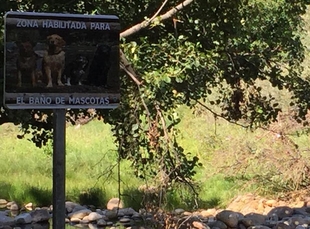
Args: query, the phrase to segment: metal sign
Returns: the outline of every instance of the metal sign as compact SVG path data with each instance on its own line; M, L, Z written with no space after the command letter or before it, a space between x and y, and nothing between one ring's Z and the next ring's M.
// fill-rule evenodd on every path
M118 17L113 15L90 15L20 12L8 12L5 16L5 59L4 74L5 78L4 89L4 104L11 109L37 109L92 108L110 109L114 108L119 104L120 92L119 65L119 40L120 26Z

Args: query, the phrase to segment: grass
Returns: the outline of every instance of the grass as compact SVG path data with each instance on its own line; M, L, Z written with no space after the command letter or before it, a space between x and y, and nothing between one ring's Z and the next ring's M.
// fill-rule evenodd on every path
M272 127L275 132L263 130L250 131L220 119L215 120L213 116L205 112L194 113L185 107L181 107L179 111L183 118L179 125L180 131L179 141L186 151L199 157L203 165L197 169L195 177L196 184L195 188L199 195L197 203L189 187L176 186L167 192L164 199L166 209L183 208L189 210L195 208L225 207L231 199L240 194L259 191L259 183L253 183L253 178L261 173L273 178L271 166L275 167L274 162L269 160L271 155L282 157L285 150L291 150L290 145L278 139L275 133L281 130L289 134L291 129L284 125L288 122L284 120ZM108 199L118 196L119 191L117 175L117 152L109 125L105 124L100 121L94 121L78 127L68 126L66 130L66 195L68 200L100 207L105 207ZM17 201L21 204L32 202L38 206L49 206L52 202L52 145L50 144L40 149L26 139L17 139L18 127L11 124L0 125L1 150L0 171L0 198ZM122 198L126 206L138 209L142 207L143 197L138 187L145 183L135 177L129 162L124 161L120 164L121 188ZM308 135L304 133L300 135L294 135L290 138L297 143L305 153L308 149ZM263 192L269 188L270 184L267 184Z
M89 124L79 128L68 126L66 137L67 144L66 149L66 182L67 198L71 200L89 204L104 205L108 199L118 195L117 168L116 164L117 160L117 156L115 147L109 127L98 121L94 121ZM51 144L41 149L37 148L30 142L25 139L20 140L16 138L18 132L18 128L10 124L0 125L0 135L2 142L0 149L2 153L0 164L0 197L17 201L22 203L31 202L38 204L51 204L52 176L52 163L51 152L52 148ZM122 163L121 168L122 179L126 185L121 186L125 189L132 189L138 187L141 182L132 175L132 171L128 163Z
M85 204L91 204L104 207L109 198L118 196L117 165L117 152L109 126L99 121L93 121L88 124L79 127L69 126L66 131L66 195L68 200L75 201ZM22 204L32 201L35 205L46 206L51 205L52 191L52 145L50 144L40 149L35 147L28 139L17 139L18 127L11 124L3 124L0 129L2 159L0 163L0 198L17 201ZM235 193L230 190L237 185L221 176L210 176L215 171L207 166L212 155L212 150L219 148L221 140L216 137L208 140L208 132L202 134L203 128L198 128L200 120L193 121L192 116L181 128L195 127L189 131L193 134L190 138L190 133L182 132L182 141L186 146L186 150L198 155L204 160L204 167L198 168L197 179L201 196L199 207L211 207L223 205ZM145 182L134 177L132 169L129 162L123 161L121 165L121 194L126 206L137 208L141 207L142 197L141 193L137 188ZM182 187L168 192L166 198L166 208L171 209L177 207L192 208L194 204L189 188ZM191 115L189 111L185 110L186 115ZM203 144L192 144L198 141ZM203 174L209 174L205 178ZM187 198L188 202L184 202Z

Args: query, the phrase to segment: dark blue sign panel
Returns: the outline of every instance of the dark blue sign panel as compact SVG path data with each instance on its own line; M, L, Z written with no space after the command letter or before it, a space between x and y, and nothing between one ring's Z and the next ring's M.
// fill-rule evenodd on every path
M113 109L119 104L120 92L119 65L119 40L120 26L118 17L113 15L89 15L42 13L18 12L8 12L5 16L5 68L4 73L5 77L4 98L5 105L12 109L40 109L77 108L90 108Z

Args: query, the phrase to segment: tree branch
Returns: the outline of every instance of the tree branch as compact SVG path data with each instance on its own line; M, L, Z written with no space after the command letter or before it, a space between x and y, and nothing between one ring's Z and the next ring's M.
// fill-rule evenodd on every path
M142 29L147 27L152 23L168 1L169 0L165 0L161 6L157 11L151 18L152 19L147 19L140 23L135 25L119 34L121 39L129 36L141 30ZM138 80L137 74L135 72L122 50L120 50L120 68L124 70L132 79L138 86L142 84L142 82ZM185 7L193 2L195 0L185 0L165 13L159 16L159 20L162 21L167 19L171 17L176 13L181 10Z
M138 79L137 75L129 62L126 57L122 50L120 50L120 68L124 70L125 71L127 75L129 75L132 79L138 86L142 84L142 82L138 80Z
M151 23L157 16L167 1L165 1L160 8L151 19L147 19L140 23L135 25L128 29L124 31L120 34L120 37L123 38L127 37L135 33L136 33L142 29L148 27ZM159 16L158 16L160 21L166 20L167 19L171 17L179 11L193 2L195 0L186 0L171 9L165 13Z

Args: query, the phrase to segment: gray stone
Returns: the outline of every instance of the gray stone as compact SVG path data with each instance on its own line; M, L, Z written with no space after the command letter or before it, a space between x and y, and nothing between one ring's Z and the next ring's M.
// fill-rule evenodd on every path
M77 212L81 210L89 209L86 207L81 205L77 205L73 208L72 213Z
M6 225L10 226L15 224L14 219L12 219L12 218L2 214L0 214L0 225Z
M217 220L215 221L214 221L207 223L208 226L212 228L227 229L227 226L224 222Z
M260 214L254 213L250 213L246 215L245 215L243 219L240 220L241 223L247 227L258 225L263 225L266 221L266 216Z
M107 222L103 219L98 219L97 221L97 225L100 226L107 226Z
M291 225L289 225L283 222L279 222L272 228L275 229L295 229L295 227Z
M235 212L230 210L224 210L220 212L216 215L216 218L224 223L229 227L236 228L238 224L239 220L243 218L243 215L240 213Z
M97 210L95 211L101 215L103 215L103 211L100 209L95 209Z
M105 212L105 215L108 219L113 220L111 219L116 219L118 216L118 212L115 210L108 210Z
M44 209L38 209L40 210L36 210L30 213L32 217L34 223L40 222L44 222L49 220L51 217L51 215L50 215L48 210Z
M68 201L66 203L65 201L65 206L68 213L71 213L75 207L79 205L80 207L80 205L74 202Z
M15 217L15 219L14 219L17 224L28 224L32 222L32 217L30 213L23 213Z
M126 217L122 218L118 221L121 223L130 223L131 220L128 218L124 218Z
M3 215L8 216L9 215L8 211L0 211L0 215Z
M288 219L288 223L291 225L295 225L295 227L299 225L303 225L307 224L307 226L310 222L309 217L293 216L292 217Z
M272 217L275 213L278 216L278 220L280 220L286 217L291 217L293 215L294 211L293 209L287 206L283 206L281 207L277 207L271 210L267 215L268 217Z

